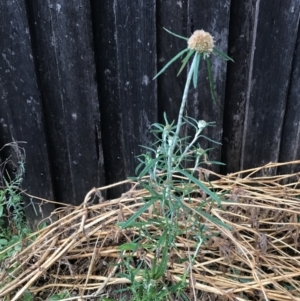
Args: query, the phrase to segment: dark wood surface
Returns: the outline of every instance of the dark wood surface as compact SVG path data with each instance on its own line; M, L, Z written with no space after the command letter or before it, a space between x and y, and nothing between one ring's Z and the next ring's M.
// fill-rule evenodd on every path
M37 73L45 115L45 120L56 199L61 202L78 205L82 202L87 191L96 186L105 184L104 162L102 148L100 113L98 100L96 71L93 48L93 41L90 2L77 0L70 3L51 1L28 2L28 8L33 48L36 59Z
M164 110L170 122L177 118L186 77L186 70L177 78L180 62L176 63L155 81L152 77L174 56L186 46L186 42L167 33L163 27L188 38L195 29L204 29L214 35L216 47L227 53L234 59L234 63L212 58L217 104L213 104L208 83L207 69L202 61L198 87L190 91L186 112L193 118L216 122L216 126L205 132L206 136L224 144L210 153L210 159L225 162L226 167L212 169L226 173L261 165L270 161L285 161L300 158L300 121L299 78L300 74L299 27L300 2L296 0L278 1L273 2L249 0L204 1L200 0L164 1L145 0L123 1L96 0L86 1L75 0L67 4L54 1L15 1L0 2L2 54L1 61L0 146L15 139L26 141L26 175L23 187L30 193L71 204L80 204L86 193L93 187L121 181L133 175L137 162L136 156L142 152L141 145L151 146L153 139L148 126L157 121L162 122ZM108 198L119 196L127 187L121 187L108 193ZM201 141L202 148L214 146L209 142ZM288 172L292 170L286 168L278 172ZM2 159L9 155L2 153Z
M2 149L1 154L3 161L8 158L10 163L8 165L11 178L22 176L23 180L21 188L32 195L48 199L53 199L53 189L45 133L43 112L40 101L40 94L38 89L30 38L26 12L23 1L19 0L2 2L0 6L1 23L0 30L1 49L0 70L0 92L1 96L0 105L0 148L9 143L14 142L13 147L8 146ZM24 206L26 215L31 226L35 227L37 222L50 213L54 208L51 204L43 205L39 208L41 201L24 197ZM19 169L21 160L25 162L25 174ZM17 145L25 150L25 154L18 149ZM29 204L34 203L35 208Z
M300 30L298 33L296 48L293 59L291 78L289 85L289 91L286 106L284 121L282 129L280 150L279 157L279 162L286 162L294 160L298 160L300 157L300 121L299 117L300 107L300 102L299 98L300 92ZM300 166L296 166L290 167L287 166L280 168L280 173L296 172L300 172Z
M175 6L173 0L159 0L157 3L157 60L158 72L178 53L182 50L187 47L186 41L177 38L167 32L164 28L187 38L191 31L187 27L187 1L185 0L177 2ZM178 59L161 75L156 79L158 90L158 119L160 123L164 123L163 113L166 112L170 124L173 120L177 120L186 78L187 71L183 71L178 77L177 75L181 65Z
M156 72L156 24L155 15L156 11L155 0L142 1L140 0L130 0L125 1L117 1L115 7L116 30L115 35L117 46L117 58L118 76L119 96L121 123L121 133L120 142L123 146L122 153L124 157L125 169L125 175L134 175L135 167L137 163L136 157L141 153L141 145L148 145L152 138L149 132L150 125L157 121L157 107L156 82L152 81L152 77Z
M251 51L253 42L255 10L255 1L249 1L231 0L229 33L229 44L228 55L234 59L234 63L229 63L227 71L226 94L226 100L224 105L224 109L222 149L222 162L226 162L226 166L222 167L221 170L224 174L240 170L241 164L241 159L244 123L245 119L245 111L247 96L251 87L248 83L251 63Z
M156 72L156 40L155 1L104 1L100 4L97 0L92 2L93 10L93 18L97 51L96 56L99 79L99 93L103 122L103 146L106 160L105 164L107 179L110 184L124 179L128 176L135 176L135 168L138 162L136 158L142 152L141 145L148 145L152 138L149 132L149 128L157 119L157 106L156 83L152 78ZM109 196L115 196L120 195L119 188ZM99 15L94 13L99 11Z
M295 0L285 1L275 0L272 4L275 9L270 9L270 5L265 1L258 1L256 7L254 26L255 34L253 38L251 65L252 64L249 74L248 89L249 92L247 98L246 103L241 156L241 168L246 169L251 167L265 164L271 161L276 162L279 157L281 135L284 118L290 78L292 70L292 63L299 23L299 18L300 2Z
M116 29L114 10L112 1L106 0L102 1L95 0L91 1L95 51L95 59L97 68L98 86L98 91L101 113L102 134L103 148L106 179L107 183L113 183L121 181L126 178L124 156L122 155L123 149L121 141L122 134L121 127L121 118L120 111L118 75L117 54L117 42L114 36ZM124 187L118 187L108 193L108 197L117 197L124 191Z
M188 115L198 120L204 119L207 122L215 122L215 126L206 128L203 134L218 143L222 143L223 121L223 115L225 96L226 73L227 67L227 62L213 56L211 58L214 84L217 101L213 101L209 85L207 68L206 63L202 60L199 76L199 80L197 89L191 89L190 94L187 112ZM215 41L215 46L223 52L227 53L229 28L230 1L204 1L190 0L188 7L188 22L191 32L198 29L202 29L212 34ZM202 139L201 144L202 149L214 148L209 154L209 159L215 161L221 161L221 146ZM219 165L216 165L208 167L217 172L221 171Z

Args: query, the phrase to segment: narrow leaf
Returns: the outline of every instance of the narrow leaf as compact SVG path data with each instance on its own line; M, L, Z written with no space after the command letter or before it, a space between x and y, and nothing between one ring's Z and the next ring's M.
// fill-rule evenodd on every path
M163 254L161 260L160 265L157 267L156 272L153 276L154 279L156 280L162 277L164 274L166 270L168 261L168 249L166 246L163 251Z
M138 174L138 177L141 178L147 174L155 165L158 160L159 159L152 159L148 164L144 163L145 165L145 166L142 171ZM138 170L135 171L138 172Z
M181 36L172 32L164 27L163 28L164 30L173 35L179 38L183 39L187 41L188 39L188 38Z
M156 191L154 190L152 186L147 184L147 182L141 182L140 184L148 191L150 192L151 196L149 197L144 197L145 201L146 200L153 198L151 197L156 198L156 200L157 200L161 199L161 195Z
M207 162L213 165L220 165L225 166L226 164L222 162L216 161L209 161Z
M197 86L198 76L198 72L200 61L201 56L197 51L194 58L195 62L195 64L193 72L193 83L195 89Z
M118 250L125 251L125 250L130 251L136 250L138 248L138 244L133 242L129 242L131 243L125 243L117 247Z
M231 226L228 225L217 218L214 217L200 209L198 209L199 214L200 214L205 218L211 222L222 227L226 228L230 230L232 229Z
M199 188L203 190L206 193L215 201L220 205L221 205L221 201L218 196L218 195L213 192L208 188L201 182L196 178L186 171L181 169L176 169L177 172L183 174L185 176L194 183L199 186Z
M214 103L218 102L217 101L215 93L215 89L214 88L212 72L210 59L208 58L206 59L207 63L208 74L210 89L211 93Z
M182 61L182 65L180 69L177 74L178 77L186 65L189 59L195 51L190 49L188 53L184 59Z
M153 199L149 201L134 214L125 222L124 223L120 223L121 227L121 229L124 229L130 226L134 220L144 213L156 200L154 197Z
M209 138L208 137L203 135L199 135L199 139L200 137L205 139L215 144L221 145L223 144L219 142Z
M150 151L155 153L156 151L156 150L152 148L147 146L139 145L139 147L143 148ZM136 157L144 156L144 154L140 155Z
M160 130L161 131L163 131L164 127L164 126L158 123L154 123L153 125L152 123L152 127L154 127Z
M213 54L214 54L226 60L229 60L233 62L235 61L226 54L220 50L215 47L213 49Z
M190 49L187 48L185 49L180 52L167 63L154 77L153 80L157 78L160 75L175 61L184 53Z

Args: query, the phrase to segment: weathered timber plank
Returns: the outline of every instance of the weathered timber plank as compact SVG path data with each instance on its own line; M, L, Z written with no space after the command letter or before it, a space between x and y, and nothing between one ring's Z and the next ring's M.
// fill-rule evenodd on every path
M158 71L162 69L177 53L187 47L187 43L183 40L175 37L164 30L165 28L175 33L185 37L189 36L191 32L187 32L187 1L185 0L175 2L171 0L159 0L157 3L157 57ZM158 91L158 119L160 123L164 123L163 113L166 112L169 122L177 120L186 78L186 72L184 71L177 78L177 74L180 68L180 64L179 61L173 64L157 79Z
M297 44L294 56L293 63L293 71L292 71L288 97L287 102L282 133L279 160L281 162L286 162L300 159L300 33L298 28L298 34ZM300 168L298 164L298 166L287 166L279 168L280 173L300 172ZM299 18L298 20L298 27L299 29Z
M0 107L0 149L7 143L22 141L27 143L19 143L20 147L24 148L25 152L25 157L19 152L17 147L7 147L2 150L1 155L4 159L9 157L15 167L11 171L13 175L18 169L20 160L25 160L25 172L22 188L28 193L43 198L53 200L53 190L43 123L43 114L36 79L25 6L23 0L14 0L12 1L1 1L0 8L1 22L0 31L1 49L0 72L0 92L1 96ZM24 205L26 218L30 226L34 228L41 219L49 215L54 208L52 204L45 204L40 207L41 201L34 199L34 200L24 197ZM35 209L29 204L34 203Z
M45 119L47 130L56 196L58 201L71 204L78 204L82 202L86 193L94 187L105 184L99 107L97 90L96 71L94 57L90 2L78 0L70 2L59 2L54 0L28 2L28 10L30 14L30 24L33 35L33 43L35 51L39 82L45 113Z
M116 27L114 11L114 2L109 0L100 1L96 0L91 0L94 39L95 45L97 73L99 85L98 93L100 102L101 116L101 128L103 143L103 148L106 177L107 184L115 183L126 179L125 170L125 159L123 155L123 147L120 142L122 137L121 124L121 111L119 97L118 73L117 56L117 42L114 35L116 31ZM118 186L108 191L107 198L117 198L127 188L123 186Z
M217 100L215 104L212 99L209 85L207 68L204 61L201 62L201 70L199 75L198 88L190 90L187 113L190 116L198 120L204 120L207 122L216 122L215 127L209 127L204 131L204 135L220 143L222 142L223 124L223 116L225 93L227 63L219 58L212 56L212 66L213 78ZM188 0L188 25L191 34L195 30L203 29L211 34L214 38L216 47L226 53L227 53L229 26L230 0L222 1L210 1ZM199 141L202 148L207 149L213 147L214 149L209 152L209 160L221 161L221 145L217 145L206 140ZM213 165L211 168L219 173L220 165Z
M245 111L247 96L247 88L250 69L250 58L253 36L253 31L255 11L255 0L244 1L236 0L231 0L230 12L229 41L228 55L233 58L234 63L228 64L226 90L226 94L224 110L222 158L222 162L227 163L221 169L224 174L240 170L241 166L241 157L243 133L243 129L245 117Z
M157 107L156 82L151 80L152 75L156 73L156 21L155 17L156 11L156 0L139 0L127 1L115 1L114 12L116 20L117 60L119 79L118 78L121 122L122 130L122 143L124 147L123 155L125 159L125 173L127 176L134 175L134 170L137 164L136 156L145 151L139 145L149 145L152 140L149 130L150 125L157 120Z
M271 161L278 161L282 127L284 116L289 82L291 73L292 61L297 35L300 5L300 1L294 0L282 1L276 0L272 2L272 9L270 9L270 4L265 1L256 1L253 42L251 51L249 79L246 91L247 95L241 155L241 168L245 169L262 165Z

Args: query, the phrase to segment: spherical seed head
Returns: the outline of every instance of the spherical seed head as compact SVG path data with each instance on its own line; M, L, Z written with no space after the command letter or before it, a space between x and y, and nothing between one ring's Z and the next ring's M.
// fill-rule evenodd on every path
M214 43L213 37L212 37L210 33L206 32L203 30L196 30L189 39L188 42L188 48L196 51L200 53L206 53L208 54L212 52L213 51Z

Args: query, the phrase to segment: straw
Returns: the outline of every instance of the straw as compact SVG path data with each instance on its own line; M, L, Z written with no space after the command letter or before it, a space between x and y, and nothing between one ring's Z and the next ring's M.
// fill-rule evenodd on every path
M211 222L203 216L198 219L206 225L207 232L216 234L203 244L186 281L194 281L187 286L193 289L193 296L200 290L204 300L213 300L217 296L223 296L229 300L276 300L281 301L300 300L300 244L299 235L300 201L300 173L296 173L270 176L280 166L295 165L299 168L300 160L286 163L270 163L261 167L226 175L218 175L202 168L200 173L212 174L217 179L208 183L203 181L207 187L213 187L223 199L222 208L215 205L206 209L210 215L231 226L231 230ZM4 263L6 271L2 272L0 298L6 297L12 301L18 300L26 290L37 296L42 292L49 295L66 289L80 293L82 299L93 298L110 289L130 285L129 280L119 276L118 269L124 257L129 255L124 251L120 251L119 246L132 241L139 234L136 229L122 230L116 225L120 222L126 220L146 203L143 202L148 195L147 190L137 189L137 183L124 181L110 186L92 189L86 196L82 206L61 208L52 214L54 222L42 230L34 234L35 240L29 238L25 241L23 250ZM178 236L168 264L167 274L172 283L180 282L188 267L181 259L188 257L191 249L195 247L195 242L185 236ZM104 202L99 196L99 192L126 183L132 183L132 189L117 199ZM195 197L191 200L185 200L185 205L194 211L202 200L195 190ZM148 250L144 250L143 258L137 251L133 256L151 263L156 255ZM149 219L153 214L151 207L140 216L140 221ZM148 232L160 235L160 230L153 225L147 225ZM99 204L88 203L98 197ZM147 237L144 237L142 243L148 244ZM71 297L64 300L74 300L79 297ZM140 275L135 281L141 281Z

